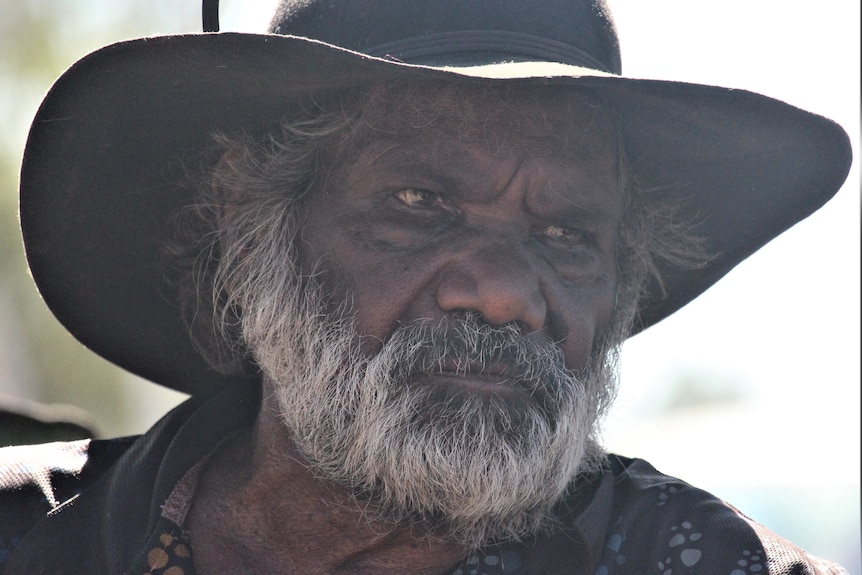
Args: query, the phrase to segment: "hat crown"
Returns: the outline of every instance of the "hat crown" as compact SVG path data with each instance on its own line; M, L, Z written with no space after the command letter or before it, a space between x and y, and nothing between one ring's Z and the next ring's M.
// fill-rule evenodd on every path
M482 65L507 61L543 61L560 62L620 74L621 68L618 38L608 10L603 0L283 0L273 20L271 31L278 34L307 37L370 55L395 59L409 63L442 66Z

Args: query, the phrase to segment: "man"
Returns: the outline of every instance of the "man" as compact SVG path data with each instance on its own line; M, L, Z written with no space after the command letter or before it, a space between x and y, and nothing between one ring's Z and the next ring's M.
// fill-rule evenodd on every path
M152 39L111 46L77 64L50 92L34 123L22 172L21 219L32 271L48 304L74 335L105 357L147 378L195 394L140 439L71 443L7 452L6 461L30 460L27 468L8 466L3 541L12 541L7 572L294 573L832 573L841 569L810 557L706 493L654 471L647 463L604 454L596 439L597 423L613 397L616 351L625 338L659 321L690 301L757 248L828 200L845 178L851 156L845 133L829 121L752 93L677 83L638 81L620 77L616 37L605 7L587 2L483 4L343 1L283 4L269 36L217 35Z

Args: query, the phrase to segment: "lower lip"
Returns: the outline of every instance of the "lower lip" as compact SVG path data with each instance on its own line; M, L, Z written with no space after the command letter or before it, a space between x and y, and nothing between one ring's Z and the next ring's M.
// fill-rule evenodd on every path
M415 377L414 381L423 384L439 384L455 386L485 393L529 395L528 391L521 385L508 379L501 375L496 375L441 373L423 374Z

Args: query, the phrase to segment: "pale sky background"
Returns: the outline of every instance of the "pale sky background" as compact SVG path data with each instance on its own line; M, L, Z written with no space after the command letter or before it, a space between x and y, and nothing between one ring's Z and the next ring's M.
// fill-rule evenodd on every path
M647 459L662 471L716 493L776 531L817 554L842 561L852 575L862 575L859 564L860 380L860 241L859 164L856 160L849 180L831 203L759 251L688 307L625 344L620 398L606 424L605 443L613 452ZM686 81L750 89L830 117L846 128L859 155L860 20L858 0L819 0L816 4L778 0L609 0L621 39L624 74L631 76ZM260 32L267 26L274 0L222 0L222 30ZM128 390L143 416L129 432L142 432L182 396L145 383L129 381ZM694 394L719 400L680 406L679 395L687 379Z

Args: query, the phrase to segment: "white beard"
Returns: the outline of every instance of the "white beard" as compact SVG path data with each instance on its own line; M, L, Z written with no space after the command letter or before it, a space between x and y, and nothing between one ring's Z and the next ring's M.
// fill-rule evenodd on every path
M513 327L492 328L472 314L449 322L443 330L417 324L398 328L373 358L363 356L352 320L327 317L320 288L305 285L299 290L283 281L261 284L279 286L247 303L243 315L244 336L266 378L273 384L285 425L313 473L348 488L375 512L375 517L396 523L421 522L429 534L436 533L473 548L493 540L516 540L554 527L553 510L577 474L598 468L602 453L595 440L598 419L615 386L614 372L603 361L583 380L564 368L562 353L556 345L532 343ZM419 384L416 377L442 371L444 363L472 371L505 361L510 384L523 386L526 393L484 393L455 386Z

